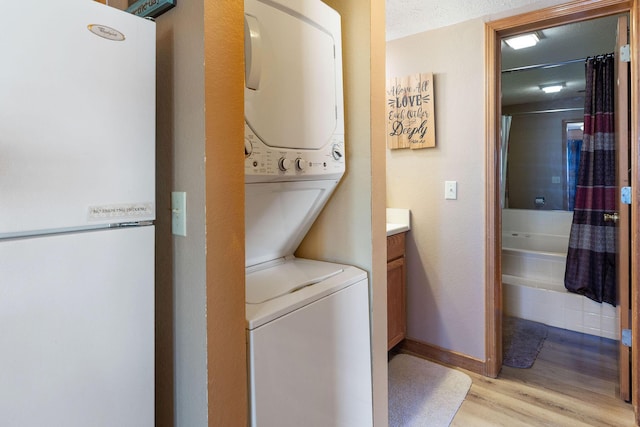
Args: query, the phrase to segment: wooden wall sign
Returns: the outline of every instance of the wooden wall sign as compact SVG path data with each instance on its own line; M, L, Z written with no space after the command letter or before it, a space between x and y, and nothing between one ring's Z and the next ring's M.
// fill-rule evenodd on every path
M433 82L433 73L420 73L401 78L392 78L387 80L387 109L387 121L386 125L387 137L387 148L392 149L408 148L415 149L435 147L435 128Z

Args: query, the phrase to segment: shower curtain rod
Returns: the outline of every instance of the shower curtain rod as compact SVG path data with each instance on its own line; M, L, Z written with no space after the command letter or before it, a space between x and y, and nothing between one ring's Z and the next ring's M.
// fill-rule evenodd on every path
M602 54L593 56L589 56L584 58L551 63L538 64L507 69L500 71L503 73L507 73L532 70L536 69L540 69L553 68L557 67L585 61L590 58L603 58L610 55L613 55L613 53L606 54Z
M576 59L559 62L552 63L538 64L507 69L500 71L503 73L507 73L540 69L553 68L580 62L586 62L587 57L580 59Z
M557 113L559 112L584 111L584 108L580 108L576 107L574 108L566 108L556 109L538 110L530 111L516 112L505 114L511 116L515 116L533 114Z

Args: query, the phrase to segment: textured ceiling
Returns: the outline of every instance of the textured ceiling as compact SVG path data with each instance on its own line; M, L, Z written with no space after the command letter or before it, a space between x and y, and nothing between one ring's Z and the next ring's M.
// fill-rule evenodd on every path
M544 2L539 0L386 0L386 22L387 40L392 40L432 29L454 24L488 15L495 14L509 10Z
M386 0L387 32L387 40L393 40L414 34L482 17L494 17L500 13L519 8L540 9L558 1L548 0ZM503 45L502 52L502 61L503 69L507 69L542 64L560 63L606 53L613 52L615 47L616 17L608 17L595 20L546 29L539 32L543 38L536 47L515 51ZM556 67L508 73L503 73L501 81L503 106L538 102L583 96L584 86L584 61L578 61L574 63ZM565 81L566 89L557 94L551 95L543 94L538 85Z
M542 38L536 46L516 51L502 44L502 69L506 69L545 64L563 64L558 66L502 74L502 106L517 104L556 100L583 96L585 81L584 58L614 52L616 43L617 16L612 16L538 31ZM539 89L539 85L549 84L563 82L567 85L560 93L551 95L545 94ZM575 59L575 63L564 64Z

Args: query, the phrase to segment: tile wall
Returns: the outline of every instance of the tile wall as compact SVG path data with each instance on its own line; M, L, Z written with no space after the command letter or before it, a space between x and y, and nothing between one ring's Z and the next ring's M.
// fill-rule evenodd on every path
M564 258L534 254L509 252L503 254L503 306L505 314L543 323L548 325L618 340L619 338L618 308L605 303L601 304L579 295L567 292L564 288ZM521 210L503 209L503 231L559 235L566 234L568 239L572 212Z

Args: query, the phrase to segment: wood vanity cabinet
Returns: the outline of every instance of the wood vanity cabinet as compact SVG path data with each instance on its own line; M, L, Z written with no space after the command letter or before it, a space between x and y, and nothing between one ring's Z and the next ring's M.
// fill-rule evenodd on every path
M402 341L406 336L406 295L405 278L406 274L405 257L405 233L400 233L387 237L387 315L388 337L388 351Z

